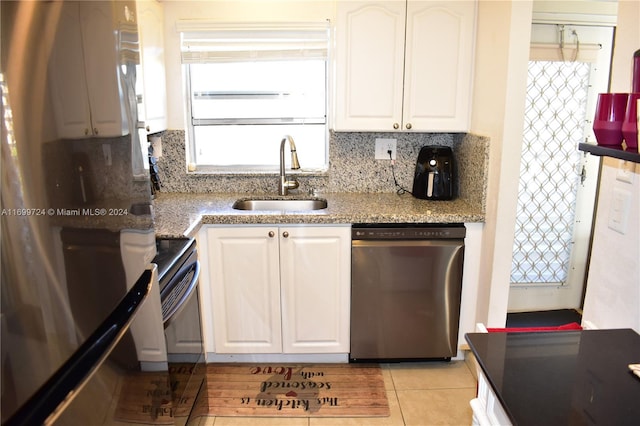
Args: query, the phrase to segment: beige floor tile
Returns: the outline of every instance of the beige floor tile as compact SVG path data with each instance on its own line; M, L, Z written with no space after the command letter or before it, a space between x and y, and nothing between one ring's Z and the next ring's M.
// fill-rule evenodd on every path
M389 403L390 413L390 417L368 417L346 418L342 417L336 418L310 418L310 426L403 426L404 424L400 408L396 394L394 391L387 391L387 398Z
M470 370L475 380L476 379L477 381L477 373L478 365L475 357L471 351L467 351L465 354L465 362Z
M212 426L309 426L309 418L287 417L215 417L215 421Z
M475 388L463 388L459 389L413 390L397 391L400 406L404 420L405 426L422 426L445 425L459 426L472 424L472 411L468 402L475 397Z
M462 361L412 363L390 364L389 368L393 381L395 390L415 390L459 388L475 388L476 382L467 364Z
M381 365L382 373L385 385L385 389L388 391L394 391L394 385L390 370L388 366L389 365Z

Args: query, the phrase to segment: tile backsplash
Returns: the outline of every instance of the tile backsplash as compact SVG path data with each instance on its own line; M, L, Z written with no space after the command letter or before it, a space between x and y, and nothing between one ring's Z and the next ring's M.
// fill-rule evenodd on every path
M133 173L132 160L132 136L127 135L119 137L109 137L54 140L43 144L43 169L46 175L46 188L50 206L58 208L75 208L91 206L100 206L117 207L116 201L148 200L150 196L150 186L146 178L136 178ZM108 162L105 157L111 157Z
M471 202L480 202L484 208L489 146L489 139L478 135L457 133L397 133L331 132L329 151L329 170L321 175L297 175L300 186L297 193L307 193L311 190L334 193L340 192L389 193L396 192L390 160L374 160L375 138L397 138L397 158L393 167L398 184L408 191L412 189L416 158L421 147L427 145L442 145L452 147L457 165L459 198L467 199ZM272 175L213 175L186 173L185 134L184 130L168 130L161 135L163 156L157 161L163 186L160 192L192 192L196 193L235 192L277 194L278 182L277 172Z

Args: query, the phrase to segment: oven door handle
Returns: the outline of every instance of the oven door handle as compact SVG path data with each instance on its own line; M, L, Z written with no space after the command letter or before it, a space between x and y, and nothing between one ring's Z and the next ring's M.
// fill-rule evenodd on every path
M190 283L178 302L174 304L171 310L167 312L166 317L164 320L164 328L168 327L172 320L182 309L196 290L200 271L200 265L199 261L196 261L182 270L172 281L180 281L190 273L193 271L193 276Z

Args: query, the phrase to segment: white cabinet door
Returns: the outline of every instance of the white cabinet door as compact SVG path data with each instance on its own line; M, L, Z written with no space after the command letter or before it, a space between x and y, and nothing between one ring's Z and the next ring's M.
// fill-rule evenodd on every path
M167 129L167 111L164 50L164 17L162 5L156 0L138 0L136 4L141 51L141 65L142 71L137 77L141 80L136 82L136 86L140 88L137 95L141 95L142 107L139 111L139 120L144 122L147 133L153 134Z
M338 11L336 35L337 42L336 47L337 74L336 79L336 110L334 126L337 130L357 130L367 131L374 130L393 131L395 126L400 127L402 119L403 73L404 51L405 13L405 0L384 2L338 2Z
M475 26L475 1L428 1L409 1L407 11L403 119L405 129L436 131L469 131Z
M334 129L340 131L396 131L405 130L429 132L438 131L468 131L475 31L476 1L419 1L410 0L379 2L340 2L338 6L336 37L336 59L337 63Z
M87 136L92 133L91 117L89 107L87 82L85 77L84 60L80 22L80 9L78 3L64 2L61 7L60 22L51 54L50 66L48 71L52 101L54 108L58 138L73 138Z
M213 326L216 353L280 353L282 347L281 336L280 288L279 261L277 227L211 227L207 232L211 293L210 307L213 311Z
M84 48L85 68L93 129L93 133L98 136L119 136L128 133L127 122L121 97L123 92L120 82L120 62L118 57L119 41L115 35L119 33L118 23L119 17L115 14L124 15L122 8L123 2L113 4L106 2L83 2L80 7Z
M283 227L279 229L280 237L283 349L284 353L349 353L350 272L351 226L332 227Z
M65 2L62 8L61 17L62 21L52 52L53 61L49 70L51 83L52 99L55 107L58 136L62 138L79 138L91 135L106 136L121 136L129 132L122 96L118 53L117 24L120 15L124 15L124 2Z

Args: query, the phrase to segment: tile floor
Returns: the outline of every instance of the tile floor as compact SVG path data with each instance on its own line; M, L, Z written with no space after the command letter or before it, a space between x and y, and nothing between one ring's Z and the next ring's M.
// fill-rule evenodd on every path
M476 396L476 380L471 364L464 361L451 361L450 363L442 362L382 364L391 415L387 417L355 418L278 418L214 417L201 418L195 425L200 426L354 426L391 426L472 425L472 412L468 402Z

